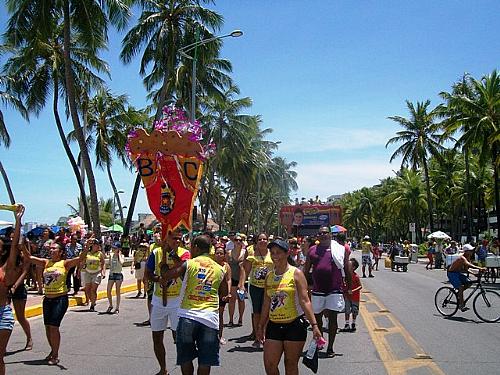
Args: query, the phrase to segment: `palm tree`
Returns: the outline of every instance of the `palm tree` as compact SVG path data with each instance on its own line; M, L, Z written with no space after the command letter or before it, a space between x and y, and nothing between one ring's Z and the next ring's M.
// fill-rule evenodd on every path
M81 156L87 177L91 202L91 212L93 229L97 236L100 236L100 225L96 184L89 154L80 122L77 103L77 91L75 85L74 58L71 49L72 31L78 32L82 37L81 44L96 53L106 47L108 25L112 24L120 29L124 28L130 14L128 6L129 1L113 0L66 0L56 1L34 0L7 0L7 7L11 17L8 23L7 33L13 46L18 46L35 34L39 33L45 36L51 36L52 29L62 19L63 31L63 55L66 97Z
M253 116L242 114L241 111L251 107L252 101L249 97L239 98L233 97L240 92L237 86L232 85L220 95L213 95L202 98L201 103L203 110L203 115L201 118L201 123L206 124L207 140L211 142L212 138L217 146L217 154L206 168L205 179L208 174L209 180L204 209L204 228L206 228L211 202L212 191L215 180L214 181L216 172L221 179L220 184L223 178L224 162L228 161L248 144L247 137L252 126L259 120Z
M448 107L452 109L455 116L452 121L448 122L446 128L446 134L453 134L457 132L461 134L457 141L457 145L472 149L477 148L479 151L480 162L484 163L488 162L491 163L493 170L495 205L497 219L497 223L500 223L500 192L498 164L500 160L500 77L495 69L491 74L483 76L480 80L471 78L469 83L472 89L472 93L453 93L443 95L447 102Z
M13 78L5 75L0 75L0 102L5 106L13 107L26 119L28 119L28 114L21 100L10 92L10 88L15 81ZM9 147L11 142L11 139L5 123L3 114L0 107L0 146ZM0 160L0 173L2 176L11 204L15 203L14 195L6 172Z
M17 88L19 95L24 98L28 111L38 115L46 105L50 95L52 92L52 109L59 136L75 176L79 189L81 197L85 197L85 190L77 163L68 143L59 113L59 99L66 93L62 47L63 43L63 26L59 24L51 27L52 35L35 34L25 39L24 43L13 49L13 54L5 64L4 70L13 76L23 77L24 84ZM95 56L94 52L83 46L79 42L83 37L75 31L72 42L72 51L74 63L74 69L77 82L87 81L89 88L102 86L103 82L93 71L108 73L107 63ZM90 224L90 217L87 199L82 199L84 211L84 216L86 223ZM82 91L82 87L78 87L78 91Z
M413 103L406 101L407 106L410 113L410 118L395 116L387 117L402 126L404 130L397 132L397 135L389 140L386 145L386 149L391 144L402 143L391 156L390 163L398 156L402 156L402 166L410 166L415 170L423 166L426 186L429 224L430 231L434 232L432 197L428 166L428 160L429 154L439 158L439 154L444 148L441 144L442 139L437 133L439 126L435 121L439 114L440 108L439 106L429 111L430 100L424 102L417 102L416 107Z
M421 175L417 170L402 168L395 180L394 190L385 197L389 207L407 222L414 220L417 231L417 235L419 239L421 238L420 225L422 215L428 208L425 190Z
M122 204L112 174L111 169L113 158L113 154L117 155L119 159L125 167L130 167L130 162L125 150L125 145L127 141L127 135L131 129L138 125L143 125L148 119L147 115L142 111L138 111L128 105L128 99L126 95L121 95L115 96L107 89L103 89L98 90L95 96L90 99L86 107L85 117L87 121L88 131L87 143L95 146L96 165L102 169L106 168L107 175L119 208L121 223L123 226L124 221Z
M159 119L164 105L174 97L176 77L175 75L179 62L178 50L186 43L186 33L192 33L195 24L205 39L213 36L209 29L219 30L223 21L220 15L200 5L201 1L193 0L169 0L161 2L150 0L140 0L142 12L135 26L127 33L122 42L122 51L120 55L121 60L127 64L142 50L144 50L141 60L139 73L143 76L146 89L151 92L159 85L160 87L154 96L156 112L155 119ZM141 179L137 174L124 230L124 236L128 233L134 210ZM220 48L220 40L210 44L211 48ZM208 3L211 1L202 1Z

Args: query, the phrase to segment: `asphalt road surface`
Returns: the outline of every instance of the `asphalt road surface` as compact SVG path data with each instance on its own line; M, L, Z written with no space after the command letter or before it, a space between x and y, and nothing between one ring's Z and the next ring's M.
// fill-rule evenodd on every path
M377 374L496 374L500 374L500 360L497 354L500 343L500 323L489 324L480 322L471 311L459 314L453 319L443 319L434 308L434 294L446 277L442 270L426 271L423 264L411 265L407 273L393 272L381 267L373 279L362 279L364 291L361 307L363 317L358 319L358 331L354 333L338 333L335 345L336 357L328 359L320 356L318 373ZM5 358L8 374L22 375L27 374L79 374L92 375L121 374L140 375L155 374L158 370L152 347L150 327L139 327L134 324L142 321L147 317L145 300L131 298L136 292L125 295L118 315L98 314L107 309L107 302L99 301L96 313L91 313L84 307L71 308L66 314L61 327L62 337L59 366L49 366L42 360L49 352L41 316L30 320L33 332L34 347L31 352L22 351L26 340L20 327L17 323L8 346L8 354ZM251 341L245 341L243 337L251 332L248 307L242 328L225 328L224 336L229 342L221 348L221 366L212 368L212 374L264 374L262 351L251 347ZM181 374L180 368L175 365L175 347L168 331L165 336L168 369L171 374ZM301 364L299 369L301 374L312 373ZM338 326L343 326L344 320L340 314Z

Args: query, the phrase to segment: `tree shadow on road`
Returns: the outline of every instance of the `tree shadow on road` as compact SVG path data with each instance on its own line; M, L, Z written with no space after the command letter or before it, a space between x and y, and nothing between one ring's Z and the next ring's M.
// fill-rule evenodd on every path
M239 345L227 350L227 352L231 353L236 352L244 352L248 353L263 352L263 349L261 348L256 348L251 346L247 347L245 347L239 346Z
M23 348L21 349L20 349L12 351L7 351L4 356L5 357L17 354L18 353L25 351L25 349Z
M5 362L6 365L13 364L22 364L30 366L48 366L56 368L56 367L60 369L61 370L67 370L69 369L65 367L59 363L60 364L54 365L49 365L46 359L37 359L35 360L28 360L12 362Z

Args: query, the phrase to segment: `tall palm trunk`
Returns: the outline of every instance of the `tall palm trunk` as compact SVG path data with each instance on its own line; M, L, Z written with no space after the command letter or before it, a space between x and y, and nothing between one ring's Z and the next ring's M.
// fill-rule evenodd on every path
M120 217L120 222L123 227L124 220L123 209L120 198L114 180L112 176L110 165L108 162L106 165L106 167L109 181L112 188L113 192L114 199L116 199L116 203L118 204ZM115 215L115 207L113 207L113 215ZM115 219L113 216L113 223Z
M207 230L208 216L211 204L211 198L214 181L214 174L215 172L210 170L210 165L209 161L206 162L207 166L207 171L209 174L209 183L207 191L205 204L204 211L203 226L203 230L205 231Z
M80 201L83 205L84 219L87 224L90 224L90 215L84 187L80 174L78 166L67 141L62 125L58 111L59 85L58 78L55 74L53 79L54 83L53 104L53 112L56 123L56 125L62 144L72 168L74 174L79 188L80 196Z
M468 148L464 147L463 149L465 165L466 181L467 215L467 240L470 241L472 240L472 194L470 186L470 168L469 155Z
M71 30L70 9L69 0L64 0L63 6L64 22L64 54L65 75L67 96L72 120L82 159L87 176L91 205L91 213L92 227L96 238L100 238L101 236L99 212L99 208L95 178L92 167L89 154L80 123L76 104L74 80L70 52L70 37Z
M425 177L426 187L427 201L428 205L429 225L430 233L434 232L433 213L433 206L429 175L427 160L426 161L424 157L423 164Z
M494 173L494 184L495 204L496 216L497 220L496 224L497 230L497 238L500 233L500 210L499 181L498 168L497 164L499 151L497 142L493 143L492 161L492 165Z
M6 172L0 160L0 172L4 181L8 194L9 198L11 204L15 204L15 201L12 189Z

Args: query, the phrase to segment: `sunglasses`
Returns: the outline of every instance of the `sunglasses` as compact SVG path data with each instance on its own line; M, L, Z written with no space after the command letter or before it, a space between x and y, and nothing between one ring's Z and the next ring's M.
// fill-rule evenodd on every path
M265 238L262 238L258 239L258 241L266 241L269 239Z
M233 241L237 242L241 242L244 240L240 239L236 239Z
M322 235L327 235L330 233L327 231L322 231L317 234L319 235L321 236Z

